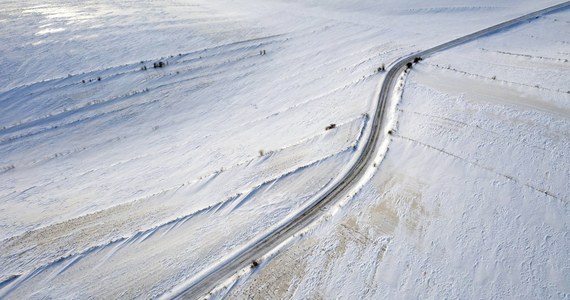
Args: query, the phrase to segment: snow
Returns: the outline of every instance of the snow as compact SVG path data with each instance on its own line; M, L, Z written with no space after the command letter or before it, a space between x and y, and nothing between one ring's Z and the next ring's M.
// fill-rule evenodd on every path
M252 239L292 216L344 172L357 155L382 78L375 70L397 58L557 2L506 1L501 3L438 0L428 4L418 1L239 1L177 1L118 3L113 1L3 2L0 17L0 298L151 298L163 295L194 275L235 252ZM567 63L568 12L561 12L424 60L408 77L400 105L393 113L399 127L377 172L345 206L273 258L232 291L254 294L250 282L270 282L267 289L277 286L296 297L325 296L354 295L368 297L447 295L465 298L491 284L489 298L511 291L523 295L568 297L567 206L569 185ZM152 68L158 60L167 63L164 68ZM324 130L332 122L337 129ZM465 278L477 278L468 286Z
M560 42L569 14L565 11L430 57L415 67L407 79L402 100L398 107L398 125L387 155L375 176L348 205L307 234L299 241L264 263L264 268L251 274L231 290L220 292L230 299L246 297L263 298L367 298L371 299L416 298L487 298L564 299L570 297L569 230L570 151L568 102L570 96L567 92L568 64L564 44ZM532 57L493 53L482 49L493 49L502 53L523 53ZM549 43L528 43L533 36Z

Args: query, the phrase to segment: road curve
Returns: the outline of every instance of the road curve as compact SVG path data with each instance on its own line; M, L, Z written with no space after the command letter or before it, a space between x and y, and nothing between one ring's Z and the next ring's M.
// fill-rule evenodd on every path
M366 169L371 165L379 150L377 146L379 142L381 127L387 100L392 94L401 73L408 69L407 63L412 63L415 57L426 57L433 54L465 43L481 37L519 24L526 21L537 18L543 15L566 9L570 6L570 0L563 3L533 12L461 37L422 51L417 52L402 58L393 63L385 75L378 98L378 104L372 120L371 130L360 156L344 177L322 194L322 196L307 207L289 222L281 225L274 230L260 237L246 249L227 258L211 268L194 281L185 282L161 297L166 299L181 298L196 299L204 296L223 281L247 266L273 249L290 237L320 217L332 203L345 193L361 179Z

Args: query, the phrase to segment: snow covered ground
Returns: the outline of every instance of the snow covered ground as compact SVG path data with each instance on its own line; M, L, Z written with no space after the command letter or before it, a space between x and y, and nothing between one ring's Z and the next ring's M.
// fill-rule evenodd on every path
M404 87L403 97L398 107L398 124L388 153L375 177L330 221L321 224L295 244L267 262L230 292L229 299L239 299L248 296L261 299L273 298L412 299L420 298L485 299L568 299L570 295L570 210L570 94L569 31L570 11L566 10L430 57L414 68Z
M83 1L2 1L0 15L0 298L110 298L157 297L225 256L291 214L345 170L355 153L382 77L375 69L397 58L557 2L435 1L429 4L418 1L241 1ZM261 294L280 290L298 296L335 296L341 286L343 292L372 297L399 293L464 292L467 297L486 284L495 284L497 293L510 290L525 294L525 288L568 297L567 208L569 186L568 133L568 13L563 12L439 55L422 62L409 77L397 117L400 124L380 171L333 221L325 223L311 235L278 256L235 293ZM162 68L152 68L158 60L167 64ZM514 272L511 276L499 276L507 270ZM324 130L332 122L338 129ZM259 280L269 285L259 290Z

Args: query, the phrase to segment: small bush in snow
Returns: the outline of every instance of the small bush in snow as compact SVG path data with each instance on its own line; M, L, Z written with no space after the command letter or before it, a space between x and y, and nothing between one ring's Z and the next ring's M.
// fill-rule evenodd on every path
M325 130L330 130L336 128L336 124L332 123L326 127Z
M251 264L251 268L253 269L258 267L259 266L259 262L258 262L255 260L253 260Z

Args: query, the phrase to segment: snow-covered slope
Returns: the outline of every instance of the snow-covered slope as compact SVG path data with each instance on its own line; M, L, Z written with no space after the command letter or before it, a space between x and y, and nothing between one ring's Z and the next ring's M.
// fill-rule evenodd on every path
M428 5L420 1L352 1L237 1L139 1L133 2L95 1L4 1L0 9L0 277L0 298L53 297L147 298L161 295L291 214L345 170L355 153L382 75L375 70L401 56L557 2L508 1L501 3L438 0ZM405 104L423 96L421 86L432 86L438 72L447 77L447 90L460 87L453 80L475 88L457 70L468 72L476 84L483 84L479 76L492 76L482 64L465 62L456 51L425 61L409 82L399 116L401 128L392 143L403 148L421 147L413 143L406 146L406 139L422 140L405 132L404 122L411 133L421 134L416 116L438 108L451 114L448 106L434 100L434 105ZM503 54L520 51L520 47L503 47L500 41L461 50L502 61L505 57L531 65L537 59L545 68L564 71L567 41L555 36L541 36L539 28L533 35L555 44L556 54L535 49L532 57ZM497 171L562 200L567 190L567 165L537 158L532 159L557 180L537 181L538 172L509 169ZM563 94L565 72L539 83L538 94L542 100L547 91L559 96L539 104L553 111L569 103ZM495 84L520 85L534 91L535 78L513 71L512 62L496 73ZM404 173L415 150L396 155L392 146L383 169L392 164ZM537 20L564 32L564 13L558 21ZM368 186L353 200L370 204L376 197L366 197ZM559 128L558 153L564 159L564 131ZM531 136L549 145L551 132ZM484 109L495 112L495 105L477 104L484 121ZM472 150L482 141L483 136L473 133ZM503 154L502 144L492 143L494 153ZM534 148L517 151L517 162ZM489 168L495 160L487 157L482 166ZM392 178L382 171L373 180ZM339 125L333 130L324 130L331 122ZM497 132L513 134L510 129L499 128ZM533 134L529 128L516 134ZM526 46L523 38L512 38ZM166 66L152 68L159 61ZM430 100L437 92L427 92ZM439 154L432 160L443 160Z
M247 296L255 298L333 298L408 299L413 298L494 299L565 299L570 297L570 240L568 234L570 227L569 195L570 187L570 93L568 83L570 76L568 45L570 12L566 10L430 57L415 67L407 79L398 109L398 123L387 155L374 178L338 213L303 236L300 241L264 263L263 267L246 278L229 293L230 300Z

